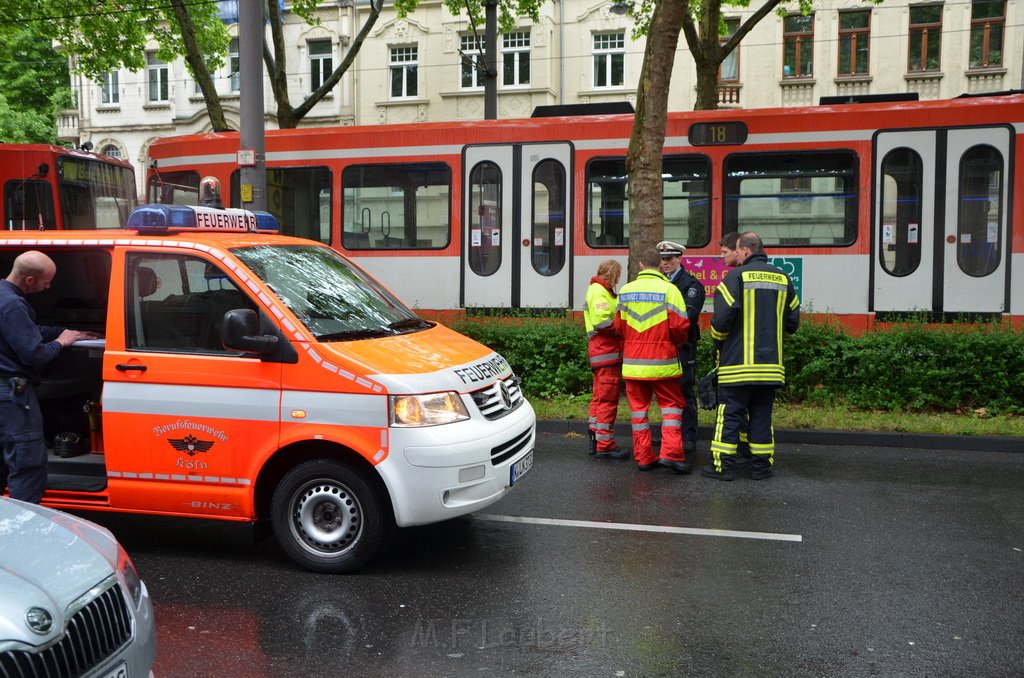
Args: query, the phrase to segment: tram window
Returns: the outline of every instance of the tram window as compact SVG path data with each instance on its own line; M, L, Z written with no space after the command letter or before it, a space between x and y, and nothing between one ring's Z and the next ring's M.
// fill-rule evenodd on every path
M1003 185L1003 159L999 151L989 146L974 146L961 157L957 233L958 244L957 253L958 265L966 274L977 277L989 275L998 268L1001 260Z
M129 168L99 161L68 157L59 157L57 161L57 182L63 222L62 227L71 230L122 229L131 211L136 207L137 197L134 171Z
M532 257L532 264L535 270L542 275L549 276L554 275L562 270L566 257L566 225L565 202L566 181L564 167L556 160L546 159L536 165L533 174Z
M710 162L705 156L696 155L676 156L669 155L663 158L664 237L691 247L703 247L710 241L709 184ZM629 247L629 199L627 193L627 173L624 158L599 158L591 161L587 167L587 218L586 241L590 247Z
M470 172L469 192L469 213L467 217L470 236L468 244L468 259L472 271L478 275L485 276L495 273L501 265L502 247L501 229L502 225L502 174L500 169L494 162L484 161L474 166Z
M50 185L44 181L17 180L7 182L5 186L4 207L4 228L8 230L48 230L56 227L53 199Z
M878 238L881 267L892 276L906 276L916 271L921 261L921 246L923 166L920 156L911 149L901 148L890 151L883 159L881 165L882 176L879 213L880 217Z
M315 240L326 244L330 242L332 174L327 167L290 167L286 168L267 168L266 180L267 211L275 216L282 234ZM243 207L240 189L240 170L235 170L231 176L231 207Z
M741 154L729 156L725 162L724 207L724 222L730 230L758 232L766 245L846 246L856 241L858 220L857 155L846 151Z
M342 173L343 204L342 245L348 249L369 250L392 249L438 249L446 247L450 241L450 216L451 172L449 166L443 163L356 165L345 168Z
M200 178L198 171L160 171L150 176L148 188L148 202L152 203L176 205L198 205L198 197Z

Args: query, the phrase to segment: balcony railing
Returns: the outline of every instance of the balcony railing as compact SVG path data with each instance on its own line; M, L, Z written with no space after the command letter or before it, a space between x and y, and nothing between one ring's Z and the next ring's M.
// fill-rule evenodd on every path
M63 110L58 114L57 123L57 136L60 141L68 141L77 143L79 140L79 114L78 110Z
M737 84L719 84L718 89L718 105L740 106L740 97L741 85Z

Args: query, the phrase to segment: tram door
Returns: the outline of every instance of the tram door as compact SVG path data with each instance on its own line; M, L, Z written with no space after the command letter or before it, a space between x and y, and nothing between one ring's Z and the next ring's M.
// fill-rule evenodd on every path
M467 307L514 308L568 308L571 304L571 146L566 143L472 146L465 148L463 160L463 265L462 304Z
M1006 127L882 132L876 136L875 163L872 309L877 312L998 313L1006 309L1008 194L1012 133Z

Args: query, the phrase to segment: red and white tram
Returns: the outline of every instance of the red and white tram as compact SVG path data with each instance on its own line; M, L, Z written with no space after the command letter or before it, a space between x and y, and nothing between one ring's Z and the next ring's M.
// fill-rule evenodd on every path
M805 309L836 315L852 327L866 328L889 314L922 313L930 317L1000 317L1024 325L1024 207L1018 199L1024 138L1024 94L1010 94L939 101L848 104L800 108L703 111L670 114L664 150L664 237L687 245L688 265L712 292L722 271L718 242L724 232L754 230L762 236L770 256L795 276ZM633 115L600 115L267 131L268 203L286 232L327 242L362 265L411 305L426 310L469 308L578 308L599 261L612 256L626 262L630 228L625 159ZM213 175L230 187L230 205L239 207L238 133L215 133L158 140L150 146L149 201L194 204L201 176Z

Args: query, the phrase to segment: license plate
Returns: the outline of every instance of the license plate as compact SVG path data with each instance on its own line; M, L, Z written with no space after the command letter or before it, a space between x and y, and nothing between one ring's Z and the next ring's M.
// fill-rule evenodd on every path
M97 678L128 678L127 662L123 662L112 668Z
M533 467L534 453L531 449L529 453L510 467L510 486L515 484Z

